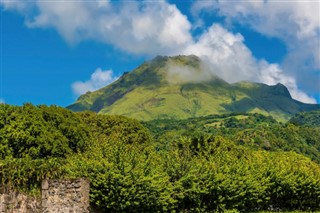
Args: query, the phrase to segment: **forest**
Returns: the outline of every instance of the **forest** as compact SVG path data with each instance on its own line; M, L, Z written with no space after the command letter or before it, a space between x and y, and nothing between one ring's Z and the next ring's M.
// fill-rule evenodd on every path
M65 178L88 177L91 183L90 200L93 207L104 212L227 212L292 211L320 211L320 138L319 111L297 114L285 123L278 122L271 117L259 114L239 113L216 115L180 120L155 120L144 122L121 116L99 114L87 111L75 113L57 106L33 105L28 103L20 107L0 103L0 185L8 187L36 196L40 196L40 182L45 178Z

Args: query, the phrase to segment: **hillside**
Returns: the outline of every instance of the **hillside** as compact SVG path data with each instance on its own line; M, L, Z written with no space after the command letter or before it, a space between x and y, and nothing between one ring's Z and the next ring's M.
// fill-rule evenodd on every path
M298 113L289 121L285 123L278 122L270 116L266 116L256 113L237 113L217 115L211 115L202 117L179 120L167 119L157 119L150 121L143 122L143 125L148 128L152 135L164 144L173 143L179 137L192 137L194 142L201 140L205 135L210 136L214 135L215 137L219 136L227 138L238 145L244 146L254 150L264 150L273 152L278 151L292 151L306 156L320 164L320 124L312 123L314 125L305 125L307 122L301 123L296 122L296 117L300 118L301 114L313 121L317 120L317 112L313 111L308 113Z
M271 115L279 120L287 120L294 114L298 112L320 109L320 105L305 104L293 99L285 86L281 84L270 86L264 84L247 82L242 82L231 84L216 76L205 71L210 68L203 63L197 56L184 56L166 57L158 56L152 60L144 63L134 70L128 73L123 74L117 81L103 88L93 92L89 92L83 95L73 104L66 108L76 111L90 110L104 114L110 114L123 115L141 120L149 120L163 118L183 119L202 116L235 112L256 112L267 115Z
M320 126L320 110L317 111L303 112L298 113L290 119L290 122L297 125L300 125L312 127Z

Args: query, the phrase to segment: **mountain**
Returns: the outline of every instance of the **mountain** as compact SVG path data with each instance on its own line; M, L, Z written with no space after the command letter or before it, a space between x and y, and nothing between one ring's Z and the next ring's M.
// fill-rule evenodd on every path
M76 111L90 110L104 114L113 114L122 115L142 120L149 120L163 118L185 119L186 118L203 116L211 114L218 114L234 112L255 112L267 115L271 115L279 120L287 120L294 114L298 112L315 110L320 109L320 105L314 104L305 104L293 99L285 86L281 84L270 86L261 83L241 82L230 84L217 76L212 72L211 68L201 61L201 59L195 56L176 56L172 57L158 56L152 60L144 63L134 70L128 73L124 73L118 80L107 86L96 91L81 95L75 103L66 108Z

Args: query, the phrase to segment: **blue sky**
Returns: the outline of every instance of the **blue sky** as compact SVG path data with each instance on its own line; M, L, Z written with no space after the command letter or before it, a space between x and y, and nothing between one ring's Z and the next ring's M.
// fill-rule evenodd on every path
M320 102L320 30L319 1L290 2L278 1L239 1L230 3L226 1L122 1L39 1L1 0L1 57L0 102L18 105L27 102L38 104L52 104L66 106L74 102L79 95L89 90L94 90L104 86L118 78L123 72L132 70L143 62L157 55L195 54L211 64L215 73L231 83L242 80L246 80L271 84L282 83L288 87L292 96L300 101L312 103Z

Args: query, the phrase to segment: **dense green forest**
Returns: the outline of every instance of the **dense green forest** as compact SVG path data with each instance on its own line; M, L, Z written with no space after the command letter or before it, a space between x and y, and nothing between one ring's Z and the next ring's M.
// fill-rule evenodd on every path
M256 113L252 114L246 113L236 113L221 115L212 115L203 117L180 120L172 120L167 119L161 120L154 120L143 123L157 140L169 141L175 139L171 136L182 136L191 137L195 140L199 140L205 136L220 136L234 142L234 143L248 147L255 150L282 151L293 151L305 155L320 164L320 111L312 111L300 113L291 118L289 122L285 123L279 123L270 116L266 116Z
M228 210L232 212L279 211L289 211L294 210L313 211L320 210L320 130L312 115L318 116L318 112L297 115L286 123L279 123L272 118L257 114L239 114L217 115L185 120L157 120L141 123L136 120L120 116L99 115L93 112L85 112L75 113L61 107L26 104L20 107L0 103L0 184L14 188L30 194L39 195L40 181L45 178L64 178L87 177L91 180L90 198L92 206L105 212L222 212Z

